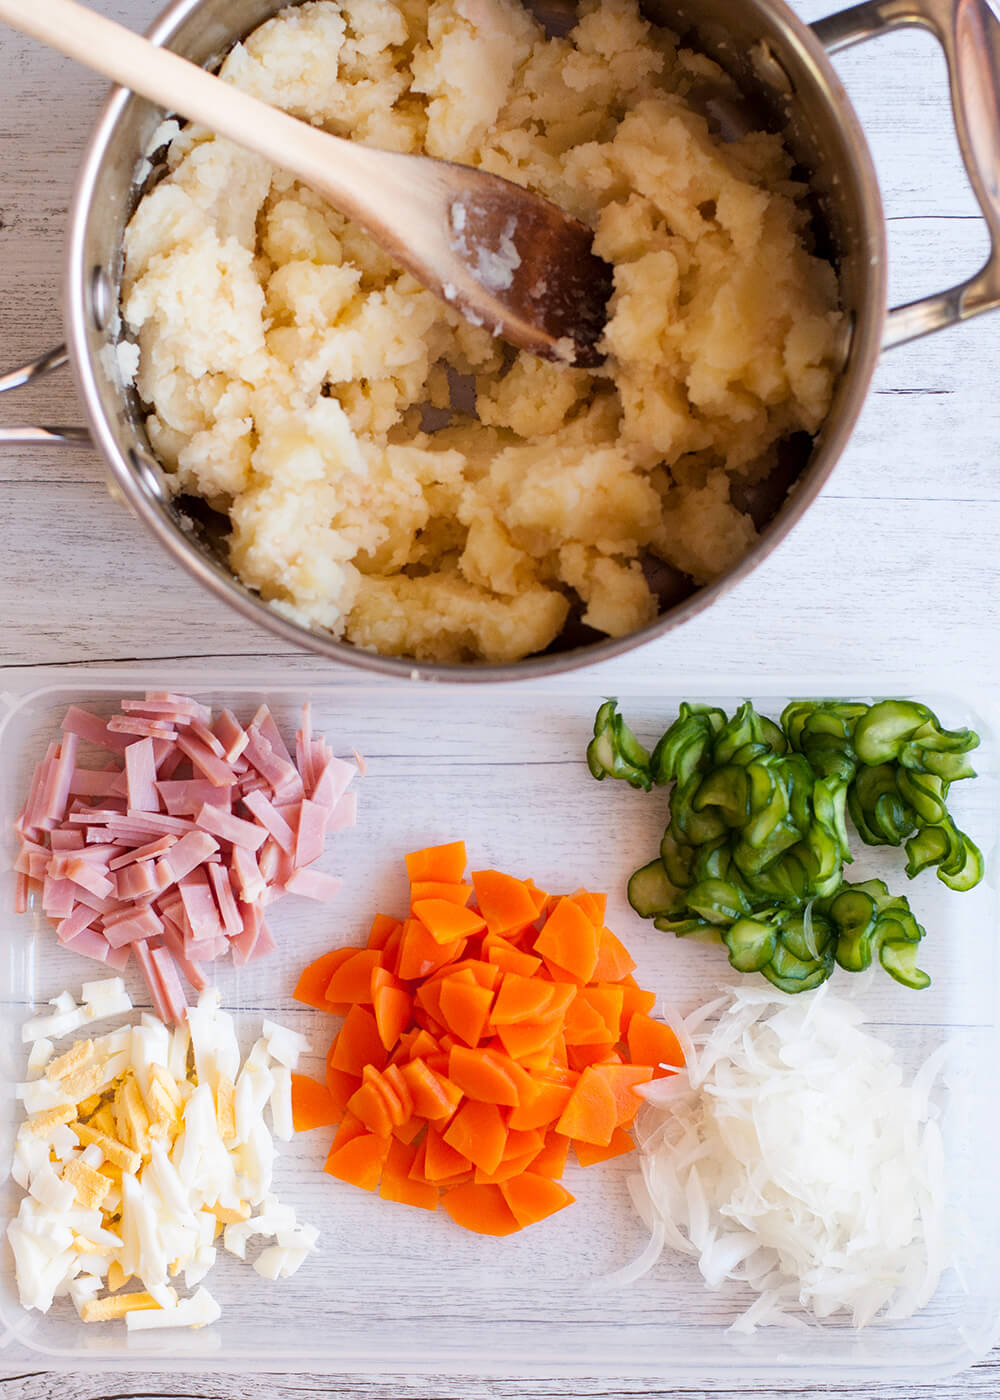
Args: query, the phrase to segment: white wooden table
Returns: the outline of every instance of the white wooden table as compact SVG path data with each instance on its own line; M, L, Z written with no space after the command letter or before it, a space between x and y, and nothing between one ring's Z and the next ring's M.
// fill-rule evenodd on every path
M703 616L639 654L595 669L595 690L661 676L669 690L683 689L684 673L709 673L717 666L747 676L747 687L811 672L920 675L928 692L939 682L993 692L1000 681L1000 392L1000 314L891 352L879 369L855 437L826 490L797 530L753 576ZM282 657L286 680L330 669L283 644L200 593L106 493L101 461L95 452L7 449L0 456L0 665L45 675L45 668L67 663L113 665L151 659ZM61 340L59 303L63 236L71 181L105 85L69 63L0 27L0 370L26 362ZM872 143L889 217L893 302L953 284L982 261L988 240L958 159L940 56L929 38L908 32L848 53L837 61ZM12 1375L0 1351L0 1396L14 1398L155 1395L365 1396L545 1397L673 1394L662 1379L609 1386L606 1381L505 1382L384 1376L375 1381L301 1375L261 1377ZM0 422L82 421L67 374L0 401ZM933 1393L958 1399L1000 1394L1000 1351ZM96 7L139 29L151 22L159 0L102 0ZM823 0L795 0L806 20L832 8ZM869 1395L902 1400L902 1389L866 1387Z

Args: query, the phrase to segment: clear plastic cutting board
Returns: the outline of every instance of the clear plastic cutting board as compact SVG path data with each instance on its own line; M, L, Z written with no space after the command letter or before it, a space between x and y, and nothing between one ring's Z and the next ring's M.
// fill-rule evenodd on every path
M63 1368L408 1372L517 1376L656 1377L669 1384L715 1379L731 1385L933 1379L959 1370L990 1346L1000 1312L1000 1130L995 1083L1000 1058L996 889L998 805L996 730L988 708L886 677L877 694L920 693L949 727L967 723L980 730L979 779L953 788L951 810L987 854L988 879L971 894L951 894L929 872L907 883L900 852L866 853L851 870L852 879L879 873L908 894L928 933L920 956L934 983L924 994L907 991L879 972L858 993L876 1032L892 1041L911 1070L948 1036L955 1041L953 1090L943 1124L961 1272L949 1271L931 1305L908 1322L873 1326L858 1335L843 1321L799 1331L767 1327L748 1339L725 1330L752 1299L738 1284L707 1292L692 1260L667 1254L646 1278L623 1290L596 1290L593 1282L637 1256L648 1238L627 1197L628 1158L581 1170L572 1160L564 1178L577 1204L522 1234L500 1240L467 1234L446 1217L387 1202L322 1174L331 1131L320 1129L280 1147L274 1189L321 1231L320 1249L292 1279L272 1285L223 1252L207 1284L224 1309L221 1321L203 1331L127 1335L122 1324L84 1326L66 1299L44 1317L19 1309L7 1247L0 1288L1 1345ZM242 970L215 964L217 983L248 1044L265 1014L305 1032L315 1053L300 1068L319 1074L336 1020L297 1005L289 997L301 966L331 946L362 942L374 911L405 911L404 852L428 843L464 838L473 868L493 866L527 876L553 892L586 885L609 892L608 922L636 957L640 982L658 992L661 1008L689 1011L736 978L721 951L661 935L630 911L623 895L627 875L656 852L666 813L666 796L593 781L582 758L601 693L581 676L565 683L472 689L341 682L309 685L314 725L342 756L357 748L367 759L357 828L333 835L317 867L346 877L339 900L329 907L289 897L271 911L278 952ZM266 698L286 733L294 731L304 691L283 684L281 665L251 673L157 666L131 672L60 669L41 690L0 674L0 790L4 871L0 878L2 1074L9 1087L25 1075L20 1022L44 1000L101 973L96 965L62 950L43 916L13 914L13 819L31 772L70 702L109 712L120 696L150 688L188 691L246 717ZM671 696L632 686L618 698L641 739L655 740L686 697L733 707L746 696L735 678L689 678ZM750 699L775 717L791 695L872 696L872 678L856 687L820 676ZM8 1087L2 1117L4 1176L20 1109ZM1 1191L5 1220L17 1207L20 1190L8 1180ZM132 967L125 974L137 1006L148 1004ZM839 989L860 990L838 970Z

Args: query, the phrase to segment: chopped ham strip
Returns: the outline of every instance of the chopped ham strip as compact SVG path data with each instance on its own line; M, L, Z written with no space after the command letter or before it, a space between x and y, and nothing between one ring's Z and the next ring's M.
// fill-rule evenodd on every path
M60 922L57 926L57 935L60 942L65 943L85 929L90 928L98 917L97 912L82 904L78 904L72 913Z
M100 962L108 962L113 951L103 934L86 927L70 939L63 940L63 945L71 950Z
M142 700L127 700L122 701L120 707L125 714L138 715L182 725L188 723L195 718L205 721L208 712L195 702L183 698L176 701Z
M103 898L115 893L115 887L112 881L102 874L93 862L88 861L78 854L69 856L65 871L66 878L93 894Z
M166 704L177 709L178 713L192 714L207 723L211 720L211 710L189 696L167 692L150 691L146 693L145 702L132 702L150 704Z
M110 733L147 737L154 739L175 740L179 734L172 725L159 721L132 716L112 717L108 724L108 729Z
M218 837L250 851L257 851L267 837L267 830L259 825L246 821L209 804L204 804L196 815L196 819L200 827ZM317 854L321 854L322 844Z
M171 1024L173 1019L170 1014L164 994L161 981L156 969L148 944L141 942L134 944L134 950L137 957L157 1014L165 1023Z
M194 766L215 785L221 787L233 785L235 777L231 767L197 739L181 733L176 745L191 761Z
M157 781L156 788L170 816L194 815L204 803L230 808L234 786L220 787L205 779L192 779L184 781Z
M76 901L88 902L88 898L98 898L83 887L82 891L68 879L58 879L46 874L43 884L42 905L44 911L50 918L59 919L70 916Z
M179 1022L184 1019L187 1009L187 1002L177 973L176 966L170 953L165 947L151 949L151 956L155 971L159 979L164 1000L169 1012L168 1022Z
M257 902L262 896L266 887L266 883L260 871L254 853L241 846L234 846L232 853L232 867L233 875L243 901L250 904Z
M255 724L251 724L248 731L248 743L245 749L245 758L275 790L291 784L298 775L292 764L279 756Z
M157 869L163 869L172 882L180 882L218 849L218 844L211 835L204 831L197 830L186 833L157 863Z
M191 986L197 991L202 991L209 983L200 964L189 959L186 954L182 938L175 932L173 927L166 925L162 937L163 945L169 952Z
M232 888L228 871L220 865L207 866L207 874L226 933L230 938L243 931L243 924Z
M69 850L80 849L86 844L82 829L62 828L56 828L50 834L50 842L51 850L63 852Z
M318 777L311 795L313 801L331 809L335 807L347 789L357 770L350 764L331 756L327 761Z
M342 878L306 869L298 869L285 881L285 887L289 892L324 902L332 902L343 883Z
M119 754L123 754L131 741L131 737L109 731L107 722L95 715L76 706L71 706L63 720L61 727L64 733L71 733L86 741Z
M133 952L157 1010L164 1019L181 1019L187 1012L180 978L199 990L208 983L202 964L229 953L237 967L268 953L276 947L262 910L291 893L322 901L333 898L341 881L311 868L330 833L355 825L358 800L347 788L359 768L334 756L327 743L313 732L310 706L305 705L292 756L268 705L261 705L248 725L227 709L216 716L193 698L164 691L122 701L121 712L107 720L75 705L66 712L60 742L51 744L34 772L23 808L14 823L19 845L14 858L16 910L26 912L38 899L62 946L121 970ZM103 765L92 770L78 766L80 740L105 750Z
M153 742L151 738L144 738L141 742L130 744L125 753L127 785L128 808L147 812L158 811L159 803L155 786L156 768Z
M119 776L117 770L95 771L76 768L71 776L69 791L71 796L101 797L112 795L114 785Z
M133 910L128 917L118 919L112 923L105 917L104 924L104 936L111 947L116 948L153 937L163 932L163 923L150 908Z
M255 727L264 738L278 758L286 764L291 765L292 761L291 756L278 727L268 706L264 704L259 707L251 722L251 726Z
M177 836L167 834L145 845L133 849L110 860L108 870L115 871L133 862L138 861L150 860L166 851L178 842Z
M185 876L179 884L184 909L194 940L199 942L215 938L224 932L218 910L205 873L199 869Z
M326 823L331 809L308 799L303 799L300 808L295 847L295 862L297 866L309 865L322 853Z
M171 779L175 773L186 761L185 756L175 742L165 746L166 750L165 755L157 758L157 773L158 779L167 780Z
M255 788L245 792L243 798L244 804L267 830L281 849L287 852L293 850L295 845L295 832L265 795L264 791Z
M232 764L241 756L249 741L249 736L229 709L224 709L217 718L213 731L223 747L223 757Z
M342 796L330 815L326 825L327 832L331 832L355 827L357 820L358 794L352 790Z
M72 778L75 766L78 738L75 734L68 733L63 736L57 756L51 764L41 800L42 818L50 830L65 818Z

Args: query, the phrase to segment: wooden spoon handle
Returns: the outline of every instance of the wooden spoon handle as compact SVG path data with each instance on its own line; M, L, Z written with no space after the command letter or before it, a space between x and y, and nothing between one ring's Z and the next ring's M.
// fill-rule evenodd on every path
M370 186L378 153L321 132L236 89L188 61L73 0L0 0L0 19L171 112L175 112L233 140L323 191L346 214L363 218L366 186Z

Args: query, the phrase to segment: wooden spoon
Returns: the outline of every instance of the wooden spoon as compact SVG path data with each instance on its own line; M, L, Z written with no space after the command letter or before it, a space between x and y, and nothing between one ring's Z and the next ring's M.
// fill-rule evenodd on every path
M596 347L603 330L612 286L612 268L592 252L593 231L542 197L488 172L431 158L378 150L327 134L248 95L73 0L0 0L0 19L166 109L201 124L289 171L366 229L373 239L427 288L455 306L462 314L518 347L551 359L593 368L602 358Z

